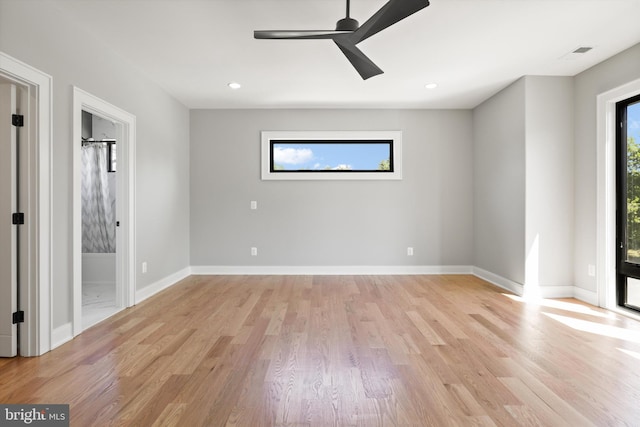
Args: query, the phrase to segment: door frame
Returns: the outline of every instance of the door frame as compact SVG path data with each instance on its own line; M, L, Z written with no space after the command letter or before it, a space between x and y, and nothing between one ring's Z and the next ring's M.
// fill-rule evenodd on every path
M23 93L27 91L26 87L17 84L13 81L0 75L0 137L2 145L0 152L0 157L2 177L2 193L0 201L3 205L0 227L2 230L0 239L3 250L0 261L2 273L0 288L0 293L2 297L0 313L2 317L0 323L0 357L15 357L19 353L20 325L12 322L12 315L18 310L18 306L22 307L18 296L21 289L19 278L24 275L24 263L20 261L20 254L26 235L22 233L19 225L15 225L9 219L15 212L23 212L22 207L24 192L20 190L19 183L26 181L21 173L24 168L24 157L20 157L21 151L20 137L24 131L13 124L13 120L8 119L15 114L23 114L21 103L24 99Z
M640 104L640 93L616 103L616 187L616 210L617 214L616 233L616 246L617 250L616 259L617 272L616 289L616 304L620 307L634 311L640 314L640 308L627 303L628 286L627 282L628 278L640 279L640 263L629 261L627 256L628 246L628 205L627 201L629 184L628 173L628 161L627 129L622 125L627 123L627 109L631 103Z
M117 212L122 212L122 217L117 219L121 225L117 229L119 246L117 250L117 275L116 279L117 289L116 294L118 307L125 308L135 305L135 167L136 117L125 111L77 87L73 87L73 130L72 134L73 172L73 212L72 216L73 226L72 262L73 290L73 313L72 328L74 337L83 332L82 319L82 212L81 183L82 163L81 158L82 110L117 123L118 133L116 137L118 145L118 179L117 202L123 208L117 207Z
M616 103L640 94L640 79L638 79L603 93L597 96L597 213L596 262L597 303L601 307L639 319L637 313L618 306L616 294L617 273L616 201Z
M22 308L25 312L25 321L21 331L20 353L24 356L38 356L51 350L52 324L52 173L52 77L0 51L0 76L27 88L27 104L24 112L26 117L22 138L27 156L27 182L22 187L26 192L25 223L22 227L27 236L26 245L27 259L23 260L26 264L26 277L22 277L21 291L23 304Z

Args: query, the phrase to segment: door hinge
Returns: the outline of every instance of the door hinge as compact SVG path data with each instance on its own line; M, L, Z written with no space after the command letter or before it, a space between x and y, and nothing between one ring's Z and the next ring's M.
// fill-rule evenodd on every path
M12 223L15 225L23 225L24 223L24 213L13 213L12 218Z
M12 117L12 125L16 127L23 127L24 125L24 117L23 115L13 114Z
M16 311L18 312L14 312L12 316L13 317L12 322L14 324L20 323L24 323L25 314L24 311Z

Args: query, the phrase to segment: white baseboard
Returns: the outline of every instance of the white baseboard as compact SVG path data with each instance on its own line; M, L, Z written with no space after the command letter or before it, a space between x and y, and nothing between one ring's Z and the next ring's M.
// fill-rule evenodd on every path
M574 293L575 286L541 286L539 289L539 295L543 298L570 298L574 297L575 291Z
M521 297L524 293L524 289L523 285L518 283L511 280L477 267L473 267L473 274L478 277L486 281L504 289L512 292Z
M573 296L577 299L597 307L599 303L598 298L598 293L593 291L586 290L580 287L574 286L573 289Z
M53 329L51 337L51 349L56 348L69 341L73 339L73 324L70 322Z
M470 266L191 266L191 274L198 275L408 275L431 274L472 274L473 268Z
M192 270L190 266L183 269L143 288L135 291L135 305L163 290L173 285L192 274Z
M596 292L590 291L574 286L541 286L531 295L527 295L527 290L523 285L512 281L503 277L477 267L473 267L473 274L478 277L504 289L514 292L517 296L530 296L534 298L574 298L595 306L598 306L598 296Z

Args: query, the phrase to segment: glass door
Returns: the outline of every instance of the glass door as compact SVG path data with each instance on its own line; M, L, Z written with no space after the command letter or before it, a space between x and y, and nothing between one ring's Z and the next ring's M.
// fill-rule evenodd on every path
M640 95L616 103L617 122L617 248L618 272L617 270L617 295L618 305L640 311Z

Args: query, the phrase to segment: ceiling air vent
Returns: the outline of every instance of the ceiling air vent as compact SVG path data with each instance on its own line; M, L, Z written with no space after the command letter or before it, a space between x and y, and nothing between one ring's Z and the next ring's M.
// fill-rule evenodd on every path
M566 60L574 60L581 59L585 53L586 53L593 49L593 47L581 46L583 47L579 47L572 51L560 57L559 59Z
M591 50L593 48L591 47L580 47L578 48L571 53L575 54L583 54Z

